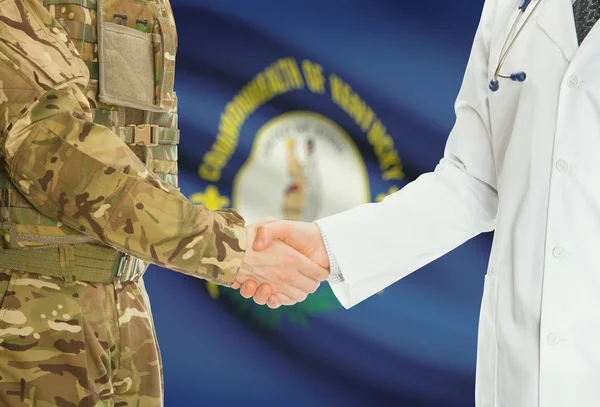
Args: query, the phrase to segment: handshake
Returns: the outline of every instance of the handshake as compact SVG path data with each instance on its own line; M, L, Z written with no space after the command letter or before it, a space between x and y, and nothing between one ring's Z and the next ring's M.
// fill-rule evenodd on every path
M329 259L318 226L314 223L283 221L272 219L268 219L246 227L248 245L242 264L232 288L240 289L241 295L247 298L253 298L256 303L262 305L266 304L271 308L277 308L283 305L293 305L306 299L309 293L313 293L318 289L319 285L329 277Z

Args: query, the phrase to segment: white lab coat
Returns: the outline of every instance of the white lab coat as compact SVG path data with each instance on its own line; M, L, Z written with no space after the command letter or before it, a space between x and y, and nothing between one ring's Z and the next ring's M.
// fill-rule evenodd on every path
M449 137L444 157L436 168L379 204L369 204L319 221L344 275L345 283L332 286L342 305L349 308L482 232L496 230L485 283L479 327L476 391L477 407L600 407L600 23L593 28L580 48L577 43L571 0L542 0L508 56L502 73L525 71L529 77L522 84L501 79L499 92L493 93L488 89L502 43L522 0L487 0L456 106L457 121Z

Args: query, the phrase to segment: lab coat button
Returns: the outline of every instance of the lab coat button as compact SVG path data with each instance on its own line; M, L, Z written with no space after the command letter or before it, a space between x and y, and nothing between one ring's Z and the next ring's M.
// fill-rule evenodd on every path
M572 75L568 77L567 83L570 88L575 88L579 85L579 81L578 77Z
M559 336L555 334L549 334L547 338L548 345L549 344L553 346L556 346L560 344L561 340Z
M560 247L555 247L553 251L553 254L556 259L561 260L565 258L566 256L566 251L564 248Z
M564 172L568 171L569 167L569 166L568 162L562 159L561 159L556 162L556 167L560 172Z

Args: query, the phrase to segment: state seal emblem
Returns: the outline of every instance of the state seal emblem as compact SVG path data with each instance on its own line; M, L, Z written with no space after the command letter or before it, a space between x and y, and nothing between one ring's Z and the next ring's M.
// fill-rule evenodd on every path
M341 127L326 117L312 112L290 112L275 118L268 122L257 132L251 153L235 178L232 193L233 207L243 214L249 224L268 216L283 219L301 221L311 221L340 212L370 201L369 184L364 160L354 142Z

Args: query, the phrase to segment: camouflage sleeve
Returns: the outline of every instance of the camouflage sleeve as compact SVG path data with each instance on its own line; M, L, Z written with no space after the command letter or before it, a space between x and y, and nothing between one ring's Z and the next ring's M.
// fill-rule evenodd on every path
M92 123L89 104L82 91L88 80L87 70L60 26L37 0L7 0L0 3L0 144L12 181L40 212L114 247L147 261L224 285L232 284L241 265L246 243L246 238L243 219L233 211L211 211L204 207L194 205L175 189L163 183L146 168L125 143L105 127Z

